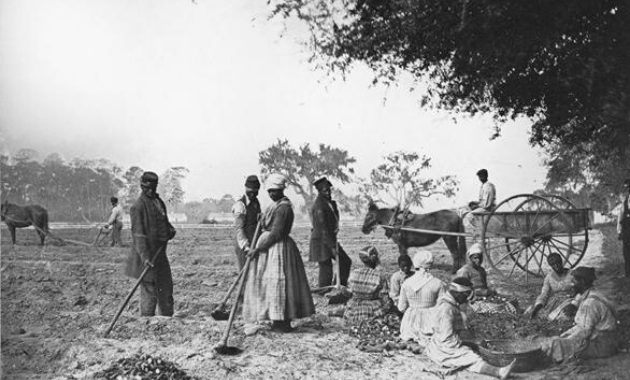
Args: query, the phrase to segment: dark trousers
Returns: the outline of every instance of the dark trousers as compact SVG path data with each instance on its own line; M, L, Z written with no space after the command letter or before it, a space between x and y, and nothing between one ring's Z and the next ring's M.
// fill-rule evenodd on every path
M630 277L630 231L628 232L623 232L622 239L622 247L623 255L625 263L625 275L626 277Z
M158 310L158 315L165 316L173 316L173 307L174 303L172 287L166 288L157 288L154 281L142 281L141 285L140 302L140 310L141 316L154 316L156 313L156 305Z
M121 231L123 226L121 222L114 222L112 226L112 240L111 245L112 247L117 246L121 247L122 246L121 235Z
M323 287L333 285L333 261L330 257L329 259L322 261L318 262L319 267L318 286ZM341 285L346 286L350 272L352 261L342 248L339 245L339 249L340 279Z

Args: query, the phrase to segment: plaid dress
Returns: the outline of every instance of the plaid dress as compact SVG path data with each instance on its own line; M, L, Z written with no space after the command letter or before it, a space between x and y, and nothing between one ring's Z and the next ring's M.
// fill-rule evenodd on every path
M353 324L357 324L375 317L384 315L389 307L388 284L387 279L372 268L366 267L361 269L356 269L352 271L348 281L348 286L353 295L349 301L344 316L345 320Z
M315 309L310 289L299 250L295 242L289 235L292 227L294 215L290 201L286 197L269 206L263 215L262 226L264 231L256 244L261 250L257 258L251 260L246 280L243 308L243 318L249 322L270 320L279 321L306 317L314 314Z

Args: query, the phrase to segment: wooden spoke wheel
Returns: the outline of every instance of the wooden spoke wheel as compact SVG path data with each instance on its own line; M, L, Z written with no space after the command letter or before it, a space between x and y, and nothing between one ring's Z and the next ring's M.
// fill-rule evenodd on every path
M530 194L524 194L511 197L503 201L491 212L483 216L482 229L482 246L490 266L504 277L513 279L525 272L526 282L530 275L538 277L543 276L548 269L547 258L551 253L559 254L565 266L571 268L575 267L584 255L588 242L588 219L584 209L578 209L568 199L557 196L541 196Z

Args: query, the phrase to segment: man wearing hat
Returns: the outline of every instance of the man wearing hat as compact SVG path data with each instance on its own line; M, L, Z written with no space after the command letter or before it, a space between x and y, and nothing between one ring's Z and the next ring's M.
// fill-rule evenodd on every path
M630 278L630 179L626 179L624 182L624 193L625 191L624 199L619 211L617 226L618 237L622 242L623 255L625 263L625 276Z
M159 316L173 316L173 283L170 265L166 254L167 242L175 236L175 230L169 221L165 204L156 192L159 177L153 172L144 172L141 178L141 195L131 207L130 212L133 243L132 248L126 263L125 274L134 278L139 278L146 266L150 268L141 282L140 305L141 316L154 316L157 308Z
M122 219L123 217L123 211L121 206L119 205L117 197L112 196L110 199L113 208L109 219L107 223L103 226L106 230L112 225L112 239L111 246L122 246L121 237L121 232L123 225Z
M485 169L480 169L476 174L481 184L478 201L474 201L469 203L471 211L464 216L464 224L466 229L470 232L476 233L475 228L476 227L474 214L490 212L496 207L496 189L494 185L488 181L488 171Z
M352 262L338 242L337 238L337 234L339 230L339 213L336 202L332 198L331 188L333 184L325 177L321 177L313 183L319 193L311 209L312 227L310 241L309 261L318 263L319 267L318 284L319 287L324 287L332 285L333 275L333 268L332 259L339 260L340 272L339 274L341 285L347 285L348 278L350 273Z
M250 250L257 224L257 220L258 216L261 212L260 202L257 198L259 191L261 185L256 175L249 175L245 182L245 194L233 205L232 210L234 217L235 239L235 252L239 269L242 269L246 259L246 253Z
M573 288L577 295L572 304L567 307L574 308L565 312L572 315L575 310L574 326L560 335L543 343L542 350L553 362L561 362L571 360L575 358L600 358L612 356L617 352L619 341L617 326L617 314L616 305L605 296L592 287L596 277L594 267L578 267L572 271L572 282Z

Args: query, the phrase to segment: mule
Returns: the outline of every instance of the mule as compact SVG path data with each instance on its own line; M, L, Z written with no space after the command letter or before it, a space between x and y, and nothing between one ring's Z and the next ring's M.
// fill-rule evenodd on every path
M49 234L48 218L48 214L46 209L38 205L30 205L22 206L13 204L6 201L1 204L0 211L1 220L4 221L9 229L11 236L13 245L16 245L16 228L22 228L30 226L34 226L40 238L41 245L44 246L45 238Z
M453 274L465 263L466 247L465 236L440 235L439 232L465 233L462 219L455 211L447 210L441 210L425 214L408 214L401 226L401 222L398 218L398 208L378 208L376 204L370 201L362 228L363 234L369 234L380 225L398 227L412 228L436 231L439 234L432 234L416 232L399 231L397 232L393 229L386 229L386 236L394 241L398 247L400 255L407 255L408 247L423 247L434 243L442 237L453 259Z

